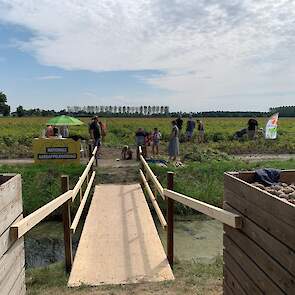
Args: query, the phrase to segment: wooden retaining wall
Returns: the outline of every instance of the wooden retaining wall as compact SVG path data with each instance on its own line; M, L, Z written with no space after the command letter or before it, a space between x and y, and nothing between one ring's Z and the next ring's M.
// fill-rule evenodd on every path
M23 238L16 241L13 241L10 234L10 227L13 222L22 219L23 206L22 205L22 199L21 176L18 174L4 174L0 176L0 295L22 295L26 293L25 280L25 265L24 242Z
M224 224L224 295L241 295L245 294L249 295L264 294L271 295L290 294L295 294L295 206L269 194L249 184L254 181L254 173L247 172L243 173L229 173L224 175L224 209L236 214L240 214L243 218L243 225L242 229L234 229ZM282 173L281 180L288 183L295 182L295 171L287 171Z

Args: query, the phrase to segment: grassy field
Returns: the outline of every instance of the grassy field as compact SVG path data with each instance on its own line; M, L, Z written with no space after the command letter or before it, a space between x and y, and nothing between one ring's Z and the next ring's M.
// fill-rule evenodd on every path
M279 136L277 140L273 141L266 141L262 138L255 141L239 141L233 140L233 136L234 132L246 126L247 122L247 118L204 118L206 133L206 140L208 146L230 154L249 153L272 153L276 152L285 153L295 153L295 118L281 118L279 121ZM42 117L8 118L3 118L0 118L0 158L32 157L32 153L31 149L32 145L32 139L40 136L49 118ZM134 133L138 127L142 127L149 131L155 127L159 128L163 136L163 144L168 140L170 131L170 124L171 118L107 118L102 120L107 124L108 130L108 134L105 140L105 145L110 147L134 144ZM89 137L87 124L90 120L87 118L82 118L86 125L77 127L70 128L71 135L79 135L87 138ZM260 127L264 127L266 122L266 118L259 118Z
M86 294L99 295L174 295L182 294L193 295L222 295L222 259L220 258L214 264L207 265L185 262L175 264L174 273L176 280L171 282L153 283L131 285L113 286L108 286L96 288L82 287L74 290L66 287L68 277L65 275L62 263L50 265L49 267L38 269L40 268L31 269L26 272L26 277L27 295L57 295L66 295L71 294L82 295Z
M223 172L228 171L250 170L262 167L269 167L285 169L295 169L295 160L285 161L264 161L256 163L249 163L231 158L213 151L204 150L195 154L197 159L186 160L183 167L177 167L170 165L166 168L161 167L154 165L150 165L162 184L166 187L166 171L175 171L175 190L179 192L217 206L222 206L223 190ZM24 214L28 214L50 201L60 194L60 175L65 174L70 175L71 188L75 184L85 167L81 165L58 166L38 165L0 165L0 173L21 173L23 181L23 192ZM116 181L116 176L113 169L102 168L98 167L97 172L97 184L104 181L111 182ZM128 173L133 175L123 175L128 180L137 181L138 177L138 171L136 167L133 169L128 169ZM176 208L177 213L181 215L188 215L192 213L189 209L177 203ZM164 211L166 206L163 202L160 205Z

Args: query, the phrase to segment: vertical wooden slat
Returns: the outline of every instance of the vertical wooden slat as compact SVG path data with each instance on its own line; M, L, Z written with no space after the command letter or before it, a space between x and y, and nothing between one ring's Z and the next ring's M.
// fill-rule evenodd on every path
M72 247L72 237L70 229L71 223L70 209L71 199L64 203L62 207L63 224L64 230L64 237L65 257L65 267L67 272L71 272L70 271L72 267L73 260ZM64 193L69 190L69 176L67 175L62 175L61 178L61 185L62 193Z
M174 230L174 200L169 198L167 198L167 257L171 267L173 270L174 254L174 234L173 236ZM169 190L173 190L174 186L174 173L172 172L168 172L167 175L167 187Z

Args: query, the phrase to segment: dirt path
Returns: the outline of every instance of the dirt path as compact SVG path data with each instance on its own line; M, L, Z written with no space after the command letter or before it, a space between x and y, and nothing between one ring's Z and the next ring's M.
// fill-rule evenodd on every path
M295 154L246 154L244 155L234 155L234 157L245 161L254 162L267 161L271 160L280 161L285 161L293 159L294 161L295 157Z

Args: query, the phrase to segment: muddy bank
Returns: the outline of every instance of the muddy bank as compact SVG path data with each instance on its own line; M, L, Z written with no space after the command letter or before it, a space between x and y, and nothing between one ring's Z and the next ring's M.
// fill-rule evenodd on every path
M25 250L26 268L43 267L55 262L64 261L64 249L63 230L63 226L61 222L49 221L51 222L45 222L40 224L31 230L25 237ZM78 244L81 233L82 228L82 224L78 227L77 231L73 237L73 254L75 254Z

